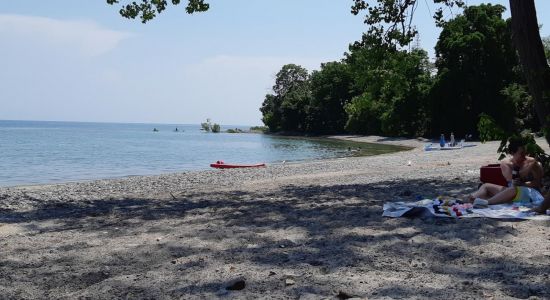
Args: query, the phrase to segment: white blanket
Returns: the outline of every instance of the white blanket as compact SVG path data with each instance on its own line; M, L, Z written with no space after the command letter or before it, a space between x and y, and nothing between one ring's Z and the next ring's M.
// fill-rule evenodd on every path
M550 216L546 215L539 215L531 211L531 207L525 206L520 206L516 204L491 205L487 208L481 209L471 208L460 210L459 216L455 213L450 214L442 212L453 206L445 206L438 200L425 199L417 202L395 202L385 203L383 207L383 216L388 217L395 217L432 216L439 217L462 218L477 218L481 217L501 219L521 219L544 220L550 220Z

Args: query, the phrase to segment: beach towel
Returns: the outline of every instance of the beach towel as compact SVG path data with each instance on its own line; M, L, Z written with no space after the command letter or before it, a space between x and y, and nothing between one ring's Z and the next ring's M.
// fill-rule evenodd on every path
M385 203L383 207L383 216L396 218L399 217L436 217L459 218L481 218L479 217L502 219L520 219L543 220L550 220L550 216L546 215L539 215L531 211L533 207L524 203L516 203L496 205L491 205L487 208L473 208L472 204L468 203L463 203L459 200L448 199L444 200L440 199L425 199L414 202L393 202Z

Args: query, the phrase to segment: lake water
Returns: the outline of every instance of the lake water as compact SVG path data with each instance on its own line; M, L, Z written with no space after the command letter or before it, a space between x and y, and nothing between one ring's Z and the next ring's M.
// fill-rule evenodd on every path
M94 123L24 121L0 121L0 186L50 183L120 177L134 175L149 175L194 170L209 169L209 164L221 159L227 163L279 163L283 161L293 161L340 157L355 155L372 155L399 150L399 148L381 145L332 141L324 139L292 138L258 134L207 133L200 130L200 125L149 124ZM222 126L222 130L233 128L249 129L244 126ZM362 151L348 151L359 147ZM159 132L153 132L153 128L157 128Z

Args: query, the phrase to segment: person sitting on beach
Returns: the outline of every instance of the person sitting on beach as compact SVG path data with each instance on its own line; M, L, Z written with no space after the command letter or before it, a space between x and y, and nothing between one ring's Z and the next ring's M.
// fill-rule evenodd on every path
M527 156L525 148L525 143L519 138L512 138L509 143L508 150L512 157L501 162L501 167L504 178L508 181L508 186L506 187L490 183L485 183L474 193L468 196L468 200L478 206L482 206L518 202L526 202L538 204L544 199L540 192L542 185L543 169L540 163L531 157Z

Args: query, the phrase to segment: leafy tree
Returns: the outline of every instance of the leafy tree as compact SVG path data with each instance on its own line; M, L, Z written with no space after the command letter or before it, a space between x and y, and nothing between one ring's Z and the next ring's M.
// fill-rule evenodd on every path
M275 84L272 89L276 95L284 96L290 91L294 88L301 85L309 79L309 75L308 71L304 68L300 66L293 64L288 64L283 66L281 70L276 74Z
M436 65L438 69L438 74L435 85L432 91L433 110L432 121L432 134L452 131L459 136L476 132L480 114L485 113L492 117L496 123L504 127L506 132L514 132L515 105L508 100L501 92L510 83L519 81L519 75L514 70L517 65L516 55L511 43L511 36L507 22L501 18L505 9L502 5L484 5L467 7L462 14L449 21L442 23L443 28L436 46Z
M311 78L311 99L307 113L307 120L306 131L316 133L338 133L343 132L347 119L347 115L344 108L357 93L353 88L354 82L353 74L349 65L343 62L331 62L322 64L320 71L313 71Z
M550 67L545 56L543 44L540 36L539 25L537 18L534 0L509 0L512 19L512 32L514 44L519 54L519 58L528 87L533 100L534 107L541 125L547 142L550 146Z
M220 124L214 123L211 128L211 131L214 133L219 133L221 130L221 126L219 125Z
M354 74L356 89L362 91L362 95L353 99L345 108L349 116L346 128L353 132L376 134L409 136L422 135L426 127L426 96L429 90L431 80L429 66L426 51L416 49L410 52L392 49L382 44L376 44L361 48L353 47L351 52L346 59Z
M208 118L206 122L201 123L201 126L202 130L207 131L205 132L210 132L211 128L211 122L209 118Z
M371 93L366 92L361 95L353 98L350 103L346 104L345 110L348 115L348 119L346 125L347 130L354 133L373 134L381 134L381 125L380 116L383 112L383 103L375 100Z
M540 35L534 0L509 0L512 17L512 30L514 43L518 51L520 60L540 123L542 124L547 142L550 144L550 67L546 59L543 45ZM413 17L418 5L418 0L353 0L352 13L356 15L365 10L368 12L365 22L369 27L360 44L382 43L394 48L409 44L417 33L413 23ZM133 2L123 6L120 12L122 16L133 19L139 17L144 23L152 19L164 10L168 4L166 0L141 0L140 3ZM209 4L202 0L187 0L186 12L191 13L209 10ZM448 7L464 7L464 0L433 0L434 3L438 3ZM443 21L443 8L439 7L436 11L434 16L438 25ZM106 0L108 4L119 3L119 0ZM180 4L181 0L171 0L172 4L176 5Z
M280 108L282 117L281 120L281 130L288 132L306 132L307 130L306 122L307 112L311 98L311 94L308 80L304 81L297 85L296 85L285 94Z
M545 57L543 44L540 36L534 0L509 0L512 18L511 25L511 30L515 47L519 55L519 59L531 94L533 98L533 102L539 121L542 125L547 141L550 145L550 67ZM416 30L412 21L418 2L417 0L354 0L355 3L352 8L352 13L358 14L362 11L367 10L365 22L369 27L367 32L363 37L362 42L380 41L392 47L408 45L416 34ZM432 0L436 3L440 3L448 7L453 6L464 7L464 0ZM438 8L434 16L438 25L443 24L443 17L442 8Z
M277 132L281 130L281 112L280 108L282 101L282 97L277 95L267 94L264 100L260 109L262 113L262 122L268 127L268 131L273 132Z
M509 119L508 122L502 127L509 129L509 133L516 133L522 130L530 130L536 132L540 131L540 124L532 103L532 98L524 84L513 83L502 89L501 94L505 97L506 107L513 107L514 118L511 123ZM513 126L512 130L510 132L510 126Z
M130 19L140 18L143 24L151 20L166 9L169 1L163 0L141 0L140 4L134 1L133 2L122 6L119 13L124 17ZM202 0L188 0L186 11L189 14L206 11L209 9L209 4ZM105 0L111 5L120 3L120 0ZM172 5L176 5L180 4L181 0L171 0Z
M275 132L283 130L286 131L305 131L305 113L310 94L309 89L309 72L304 68L294 64L287 64L277 73L275 83L273 90L274 94L267 94L260 109L263 115L263 121L265 125L269 127L269 130Z
M480 119L477 126L478 126L479 137L482 142L493 140L500 140L505 139L508 135L495 121L492 117L484 113L480 114Z
M550 65L550 37L545 37L543 40L544 50L545 48L545 54L548 62Z

